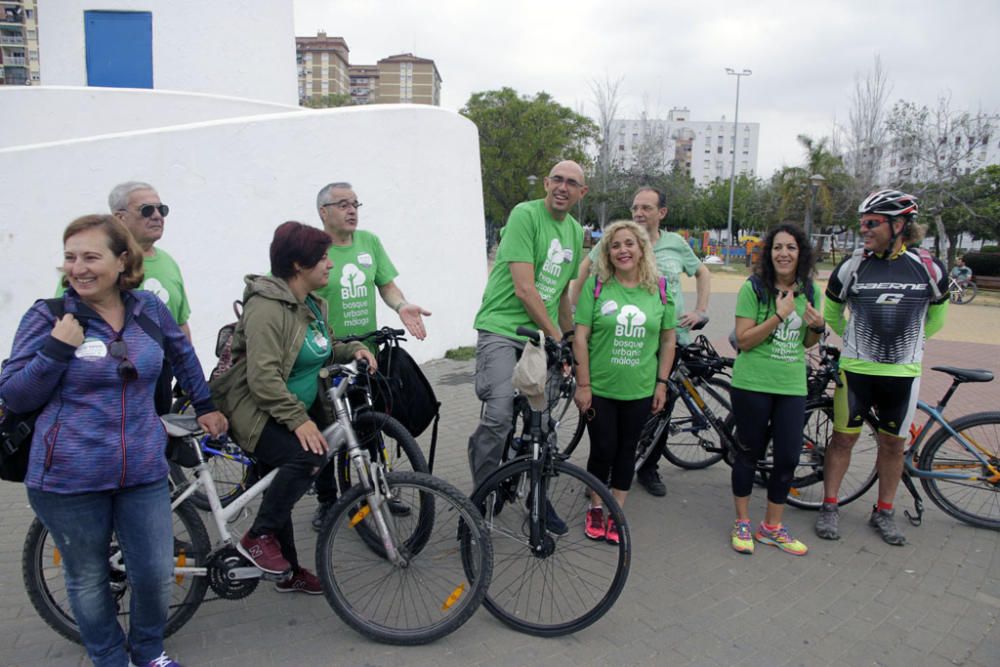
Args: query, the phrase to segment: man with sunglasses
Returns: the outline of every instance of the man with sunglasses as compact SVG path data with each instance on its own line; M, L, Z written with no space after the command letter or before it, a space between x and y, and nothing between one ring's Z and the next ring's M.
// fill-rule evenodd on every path
M526 341L515 330L521 326L539 329L558 341L564 331L572 331L573 324L567 287L577 273L582 253L583 231L570 212L588 191L582 168L574 161L562 161L555 165L544 180L545 198L516 204L503 228L495 260L474 325L477 331L475 390L483 405L479 426L469 439L468 451L473 480L478 485L499 466L506 438L512 426L514 389L512 383L513 370ZM549 529L566 533L565 523L550 516Z
M383 302L397 313L409 334L421 341L427 336L423 318L432 314L418 305L408 302L395 281L398 273L378 237L370 231L358 230L360 202L349 182L333 182L323 187L317 194L316 205L325 230L333 239L327 255L333 265L328 286L316 290L328 303L328 321L331 332L337 338L366 333L377 329L375 293L377 289ZM329 465L317 476L315 484L319 503L312 520L313 529L319 530L336 498L335 465ZM374 341L367 344L374 354Z
M823 504L816 520L815 533L823 539L839 539L838 493L866 415L873 407L878 418L878 501L869 518L869 523L887 544L901 546L907 541L894 521L893 503L903 469L903 451L919 392L922 358L925 340L943 327L948 301L948 278L944 266L919 246L924 230L916 224L917 198L896 190L882 190L869 195L860 205L858 211L864 247L838 264L827 285L824 317L834 331L843 337L843 349L840 362L842 385L836 389L834 400L834 433L826 450ZM845 307L850 309L849 319L844 316Z

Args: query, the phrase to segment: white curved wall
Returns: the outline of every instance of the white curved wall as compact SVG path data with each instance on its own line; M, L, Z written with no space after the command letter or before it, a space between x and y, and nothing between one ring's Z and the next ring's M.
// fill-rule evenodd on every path
M247 99L174 91L85 87L45 86L1 86L0 91L0 148L72 139L135 130L140 130L212 120L271 113L284 113L298 110L307 114L310 110L300 107Z
M199 92L263 100L293 106L298 102L292 1L287 0L56 0L41 3L38 27L41 84L47 85L87 86L83 11L92 10L150 11L153 16L153 85L157 89Z
M401 274L397 281L410 301L423 305L435 314L427 320L428 340L410 343L407 348L421 361L442 356L448 348L474 343L473 321L486 279L483 215L477 132L473 123L453 112L427 106L385 105L242 118L0 150L0 274L0 357L7 355L20 317L35 299L52 295L61 261L61 232L71 219L90 212L105 212L108 190L120 181L135 179L152 182L171 208L162 245L179 261L194 309L191 324L200 358L207 369L214 365L214 341L217 328L232 319L231 302L242 295L242 275L268 270L268 245L277 224L292 219L321 226L313 204L318 189L329 181L352 181L362 203L360 226L378 234ZM398 317L380 303L379 323L398 325ZM72 110L61 104L59 113L72 114Z

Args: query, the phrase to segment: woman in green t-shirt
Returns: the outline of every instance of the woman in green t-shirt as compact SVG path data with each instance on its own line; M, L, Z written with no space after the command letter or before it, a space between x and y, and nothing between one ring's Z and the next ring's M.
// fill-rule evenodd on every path
M666 380L674 358L676 321L673 304L656 271L653 249L645 230L631 220L613 223L606 231L596 265L596 273L585 282L575 313L576 326L573 347L577 363L575 403L589 416L588 429L591 445L587 470L609 485L615 498L622 506L632 483L636 444L649 414L664 409L667 397ZM585 517L585 533L588 538L617 543L620 537L613 521L605 518L600 498L592 493L591 505Z
M278 470L261 503L253 524L237 545L239 552L263 572L288 575L275 586L277 591L323 594L318 578L298 563L291 517L293 507L312 484L314 478L326 463L328 446L317 422L319 411L313 408L319 393L318 372L331 358L340 363L355 359L366 359L374 369L376 360L362 343L335 343L327 324L327 303L314 292L327 284L332 263L326 255L332 239L323 231L291 220L277 227L270 248L271 276L250 275L245 278L244 312L234 334L232 352L237 361L226 373L212 380L213 398L230 420L231 431L242 447L253 455L258 464Z
M808 547L791 537L782 523L784 505L801 451L807 388L804 350L817 342L825 327L822 315L815 306L818 294L813 281L814 263L812 250L805 234L797 224L785 222L774 227L765 235L761 256L754 274L743 285L738 295L735 316L735 335L740 351L734 366L731 394L732 408L741 449L733 463L731 481L737 517L731 535L732 548L741 553L753 553L754 541L775 546L794 555L805 555ZM755 475L755 463L765 452L769 432L773 445L773 469L768 478L768 501L764 519L753 536L749 515L749 503Z

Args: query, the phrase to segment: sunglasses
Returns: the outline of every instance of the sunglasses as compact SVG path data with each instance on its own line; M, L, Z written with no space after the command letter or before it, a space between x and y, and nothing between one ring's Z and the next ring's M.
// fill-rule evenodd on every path
M110 355L119 362L117 369L118 374L124 381L129 382L134 381L138 379L138 371L132 361L128 359L127 348L125 341L119 337L110 343L108 347Z
M868 230L872 230L887 222L886 220L869 219L865 220L860 220L860 225L862 229Z
M169 207L165 204L158 204L160 205L148 204L140 206L138 210L141 216L145 218L149 218L153 216L154 211L158 211L162 217L166 217L169 213Z

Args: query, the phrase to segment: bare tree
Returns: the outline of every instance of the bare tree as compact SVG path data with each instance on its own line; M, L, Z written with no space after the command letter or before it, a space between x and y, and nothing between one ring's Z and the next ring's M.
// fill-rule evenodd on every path
M665 123L650 114L648 99L644 95L643 102L643 110L640 114L638 132L640 141L633 148L633 163L630 169L633 176L646 183L654 182L665 174L668 162L666 154L667 137Z
M886 121L889 97L892 89L886 72L882 65L880 57L876 54L872 68L863 78L856 72L849 113L849 123L845 133L844 162L847 170L854 178L861 196L873 190L878 185L880 166L889 136Z
M921 201L921 212L934 220L935 240L940 254L948 253L948 236L942 217L943 211L952 207L965 205L960 196L962 189L955 186L959 178L984 166L990 139L998 124L997 116L981 112L952 111L950 97L940 97L935 108L917 107L914 103L901 101L895 105L887 120L887 128L892 137L890 158L895 170L891 180L908 183Z
M597 141L597 158L594 163L593 175L590 181L591 192L588 198L594 207L599 226L602 230L607 225L609 213L609 198L613 190L614 175L618 158L617 145L612 136L620 102L619 91L623 77L613 80L606 76L604 81L594 80L590 83L593 96L593 102L597 109L598 136Z

